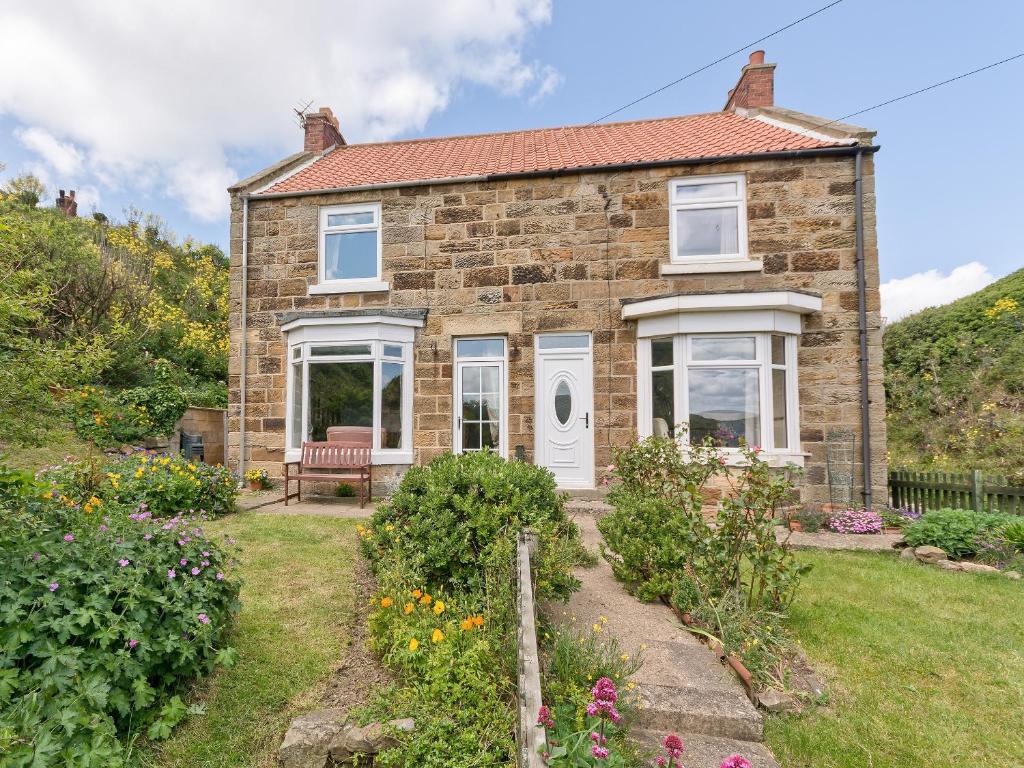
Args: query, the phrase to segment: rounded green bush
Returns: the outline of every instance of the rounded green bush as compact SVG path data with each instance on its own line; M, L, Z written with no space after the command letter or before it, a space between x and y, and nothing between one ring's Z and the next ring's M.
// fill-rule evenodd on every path
M537 534L540 546L535 562L536 590L540 596L567 596L578 584L570 570L584 557L576 527L567 517L552 474L545 469L520 461L507 461L489 450L458 455L443 454L424 467L410 467L390 500L380 505L373 517L371 532L364 539L364 549L372 559L400 560L427 585L471 589L482 589L485 570L497 553L507 551L497 544L515 539L524 528Z
M941 509L927 512L904 530L904 538L908 545L915 547L928 545L938 547L945 551L950 557L961 558L976 555L985 542L994 540L998 532L1009 519L1006 515L982 513L961 509Z

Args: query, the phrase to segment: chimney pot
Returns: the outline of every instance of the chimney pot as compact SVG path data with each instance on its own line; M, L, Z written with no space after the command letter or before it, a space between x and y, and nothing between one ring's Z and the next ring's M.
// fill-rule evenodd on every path
M774 76L775 64L764 64L765 53L762 49L750 53L749 63L743 67L739 80L734 88L728 94L724 111L735 111L739 109L748 109L774 106Z

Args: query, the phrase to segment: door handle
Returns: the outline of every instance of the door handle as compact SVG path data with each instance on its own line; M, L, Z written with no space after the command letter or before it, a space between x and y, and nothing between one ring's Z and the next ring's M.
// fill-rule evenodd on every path
M589 412L586 412L584 417L585 423L585 428L589 429Z

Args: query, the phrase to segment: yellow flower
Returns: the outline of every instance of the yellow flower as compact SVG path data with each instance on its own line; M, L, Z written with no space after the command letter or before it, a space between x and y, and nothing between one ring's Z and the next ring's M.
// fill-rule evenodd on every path
M423 594L419 601L423 604L430 604L432 601L432 597L428 594Z
M602 625L598 623L594 623L592 627L594 633L600 633L602 630Z
M101 506L103 501L94 495L88 500L88 503L95 507Z
M390 532L394 530L394 525L388 523L385 527L386 532Z
M380 600L380 604L382 608L389 608L394 603L390 597L385 597Z
M439 615L443 613L445 609L445 605L443 601L438 600L435 604L433 610L436 615Z
M419 645L419 641L415 638L411 638L409 642L408 647L409 651L414 652L418 649Z
M431 637L431 641L435 644L442 642L445 638L444 634L439 628L435 628L433 632Z
M406 603L403 609L403 614L408 615L412 613L414 609L414 603Z
M623 662L627 662L629 659L629 658L628 654L622 654L621 657L620 657Z

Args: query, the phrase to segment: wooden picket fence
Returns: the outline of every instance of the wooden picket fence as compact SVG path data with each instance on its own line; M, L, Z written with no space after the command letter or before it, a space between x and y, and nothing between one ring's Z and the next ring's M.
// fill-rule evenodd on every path
M1006 478L999 476L984 475L979 469L969 473L916 472L903 470L889 472L889 489L891 505L896 508L909 507L921 512L944 508L956 508L1024 515L1024 487L1012 486Z

